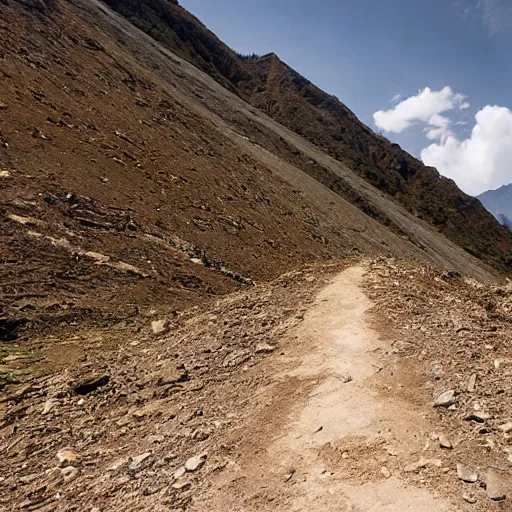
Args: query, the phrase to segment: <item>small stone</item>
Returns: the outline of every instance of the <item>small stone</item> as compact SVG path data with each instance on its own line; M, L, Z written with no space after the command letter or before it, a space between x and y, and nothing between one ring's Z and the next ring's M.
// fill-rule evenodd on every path
M65 467L73 465L79 461L79 456L69 448L65 448L57 452L56 456L61 466L61 467Z
M175 471L174 476L175 480L177 480L184 476L186 473L187 472L184 466L181 466Z
M439 443L441 448L450 449L454 448L453 447L452 443L448 437L444 434L441 434L439 437Z
M404 472L416 472L430 465L441 467L442 465L442 461L438 459L425 459L421 458L419 461L414 463L410 464L404 468Z
M296 471L296 470L292 468L285 474L285 481L289 481L294 475Z
M185 468L187 472L193 472L200 469L205 463L207 458L208 457L204 454L196 456L195 456L188 459L185 464Z
M484 412L478 411L476 411L471 413L464 418L467 421L471 421L479 423L483 423L493 417L489 414Z
M444 392L438 396L436 400L435 399L434 407L449 407L455 404L457 400L456 399L456 394L454 390L451 390Z
M156 320L151 322L151 328L154 335L159 335L167 333L169 329L168 328L168 321L164 319L165 320Z
M44 406L43 409L42 414L45 415L49 413L53 408L55 402L51 399L50 399L46 401Z
M431 365L431 371L435 379L440 379L444 374L444 370L443 365L439 362L433 362Z
M473 494L466 491L465 490L462 494L462 498L467 502L471 504L473 504L477 502L477 500Z
M499 426L498 425L498 429L502 431L504 433L508 433L512 432L512 422L508 422Z
M78 469L72 466L67 466L61 470L61 473L64 479L64 483L69 483L74 480L78 477L79 473Z
M165 440L165 436L161 435L149 435L147 439L149 443L153 443L156 444L161 443Z
M460 463L457 463L457 474L459 479L465 482L470 483L474 483L478 481L479 475L477 471L473 468L464 465Z
M92 508L90 512L101 512L101 510L99 508L95 507L93 508Z
M468 392L472 393L475 391L476 387L477 378L477 374L472 374L468 380L467 389Z
M502 501L506 499L507 493L510 489L510 482L507 481L502 474L495 470L490 469L486 473L486 483L487 493L489 498L494 501Z
M342 454L342 459L346 460L347 459L349 458L349 453L346 451L345 450Z
M183 481L185 482L177 482L171 485L173 486L170 486L174 489L179 490L183 490L188 488L191 486L191 482L187 481Z
M387 479L391 477L391 473L387 467L386 466L382 466L384 467L381 467L380 473Z
M4 104L5 103L0 102L0 110L6 110L8 109L8 105Z
M342 381L342 383L346 384L352 382L353 378L351 375L345 372L344 373L340 373L336 375L337 378Z
M38 477L38 475L36 474L28 474L30 475L26 475L19 478L19 481L24 484L29 484L36 480Z
M266 343L260 343L256 346L255 351L255 353L270 353L274 351L275 351L276 347L273 346Z
M385 448L389 456L396 457L398 456L398 451L394 448L389 446Z
M129 465L129 469L133 471L137 470L145 460L147 460L151 455L150 451L135 457L132 457Z
M83 406L85 403L85 399L81 398L83 399L78 400L77 405L78 406Z

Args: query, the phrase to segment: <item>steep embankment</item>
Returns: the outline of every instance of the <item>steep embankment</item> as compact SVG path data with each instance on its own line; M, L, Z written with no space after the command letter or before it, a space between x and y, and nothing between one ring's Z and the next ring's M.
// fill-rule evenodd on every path
M112 7L137 26L179 55L207 73L220 83L295 132L303 136L349 167L374 186L388 194L414 214L427 222L466 250L503 271L509 271L511 265L512 234L501 226L482 206L479 201L461 192L452 180L442 178L435 169L426 167L398 146L375 134L335 97L324 92L284 63L274 54L244 58L232 51L199 21L174 1L158 0L127 1L104 0Z
M0 157L2 194L1 337L12 338L21 327L47 323L113 322L133 319L154 307L179 312L189 306L275 276L308 261L344 256L356 252L395 255L464 271L487 281L497 278L488 269L311 144L253 108L97 2L58 3L26 2L1 5L0 60L2 117Z

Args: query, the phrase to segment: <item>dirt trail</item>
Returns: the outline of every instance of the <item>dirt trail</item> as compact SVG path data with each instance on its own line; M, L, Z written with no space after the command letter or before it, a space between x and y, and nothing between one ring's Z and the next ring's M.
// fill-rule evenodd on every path
M365 270L361 265L345 270L320 293L313 307L306 313L304 321L294 334L294 346L290 357L275 369L275 387L269 398L269 411L259 421L267 425L248 433L244 455L238 463L232 463L214 483L210 492L193 507L197 511L213 510L360 511L396 512L403 511L427 512L434 510L446 512L456 509L429 491L407 485L386 467L386 459L409 458L422 450L417 433L428 430L421 412L411 403L376 395L374 383L381 368L382 356L387 350L377 333L369 327L367 315L372 303L362 291L361 285Z

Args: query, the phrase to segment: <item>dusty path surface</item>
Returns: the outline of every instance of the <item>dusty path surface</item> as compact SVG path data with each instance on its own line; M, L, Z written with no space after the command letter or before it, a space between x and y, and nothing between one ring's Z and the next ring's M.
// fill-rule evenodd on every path
M7 384L0 401L0 511L69 512L73 510L177 512L333 511L372 512L430 511L485 512L509 510L512 493L512 426L511 349L512 289L486 286L453 274L393 260L354 260L316 265L285 274L277 280L219 300L203 313L195 309L169 322L169 332L157 336L153 331L154 316L140 318L138 324L78 332L73 336L13 345L3 361L25 372L26 380ZM434 407L434 402L448 391L454 398L444 407Z
M197 511L215 510L358 511L396 512L413 510L417 512L456 510L451 505L427 490L406 485L399 477L392 474L393 458L410 456L421 450L417 433L427 429L420 411L408 402L376 396L374 381L381 369L380 362L387 350L377 333L369 327L367 315L372 304L361 288L365 267L356 265L342 272L318 296L314 305L306 314L303 322L296 330L293 354L276 371L274 378L276 385L269 398L268 410L254 432L248 432L245 455L240 462L231 464L214 483L210 491L192 508Z

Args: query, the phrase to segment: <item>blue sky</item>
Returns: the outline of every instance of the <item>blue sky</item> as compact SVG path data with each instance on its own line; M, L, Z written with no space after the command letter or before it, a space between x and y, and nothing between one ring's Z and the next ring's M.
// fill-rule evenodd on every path
M512 0L319 0L312 2L285 0L261 0L257 2L234 2L230 0L181 0L181 4L193 13L225 42L238 52L263 54L272 52L326 91L335 95L358 115L361 120L431 165L436 165L442 173L455 179L463 189L474 194L512 181L512 70L510 54L512 47ZM392 110L379 123L375 122L374 113ZM401 106L397 113L393 109L402 101L413 96L419 99ZM407 119L406 123L396 123L396 116ZM481 111L487 106L506 109ZM419 95L427 86L432 93ZM447 85L452 94L441 93ZM445 126L438 132L431 131L433 121L435 129ZM500 139L500 146L496 147L495 139ZM448 102L439 103L440 96Z

